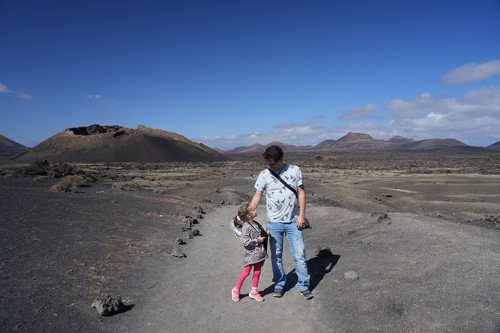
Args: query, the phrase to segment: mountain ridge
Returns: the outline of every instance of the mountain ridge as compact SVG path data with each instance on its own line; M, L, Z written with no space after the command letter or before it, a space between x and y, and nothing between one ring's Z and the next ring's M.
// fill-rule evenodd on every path
M107 162L205 162L228 160L227 158L215 150L200 143L196 143L179 134L158 129L154 129L138 124L137 130L117 125L103 125L94 124L89 126L73 127L59 132L42 142L25 153L14 159L20 162L31 162L39 160L48 160L54 162L79 162L84 163Z
M29 148L0 134L0 158L5 159L9 159L14 158L26 152Z
M289 151L331 152L346 151L360 151L358 152L377 151L406 152L423 152L449 154L479 154L490 153L495 154L500 151L500 141L487 147L480 147L470 146L456 139L450 138L445 139L439 138L435 138L420 140L416 140L396 135L388 140L382 140L376 139L368 134L361 133L350 132L336 140L332 139L325 140L314 146L299 146L287 145ZM247 153L247 146L241 146L228 151L218 150L224 154L243 154ZM251 145L253 148L251 152L263 152L268 145Z
M392 152L422 152L442 154L495 154L500 153L500 141L486 147L480 147L470 146L458 140L451 138L446 139L436 138L417 140L396 135L388 140L375 139L370 134L350 132L336 140L332 139L325 140L315 145L301 146L275 141L265 144L258 143L246 146L241 146L228 150L208 147L202 143L196 143L177 133L151 128L141 125L134 129L116 125L94 125L68 128L56 134L32 148L25 147L0 134L0 159L14 159L18 161L48 160L66 162L122 162L126 161L135 162L207 161L215 161L228 159L227 155L236 154L250 154L261 153L271 145L279 145L286 152L355 152L387 151Z

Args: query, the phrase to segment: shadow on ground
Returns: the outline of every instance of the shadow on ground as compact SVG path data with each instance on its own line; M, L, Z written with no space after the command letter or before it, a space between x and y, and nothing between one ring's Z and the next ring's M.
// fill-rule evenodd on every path
M323 279L325 275L331 272L340 259L340 255L332 255L324 257L317 256L308 260L307 259L307 263L308 271L310 276L309 287L310 290L313 291ZM288 292L295 287L298 281L296 273L294 267L286 276L286 283L284 289L283 288L284 293ZM274 289L274 283L270 283L272 284L267 287L260 292L264 296L273 293Z

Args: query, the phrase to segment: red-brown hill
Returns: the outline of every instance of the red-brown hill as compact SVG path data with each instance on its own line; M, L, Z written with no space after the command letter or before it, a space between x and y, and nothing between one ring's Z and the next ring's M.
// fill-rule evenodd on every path
M196 143L179 134L157 129L153 129L140 125L135 129L115 125L109 126L95 125L71 128L61 131L15 159L21 162L31 162L39 160L48 160L54 162L78 162L83 163L106 162L205 162L227 160L224 156L216 151L200 143Z
M367 150L377 150L386 149L392 146L393 144L384 140L378 140L365 133L356 133L350 132L342 137L336 140L328 140L324 141L317 145L312 148L315 150L360 150L358 151Z

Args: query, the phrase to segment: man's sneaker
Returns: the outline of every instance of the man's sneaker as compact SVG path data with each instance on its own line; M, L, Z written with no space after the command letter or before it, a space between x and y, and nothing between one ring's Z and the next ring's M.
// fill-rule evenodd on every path
M273 293L273 297L281 298L283 295L283 289L281 288L275 288Z
M304 298L304 299L308 300L313 298L314 297L312 293L308 290L310 289L306 289L302 291L300 291L300 293Z
M233 288L232 291L232 300L236 302L240 300L239 293L236 289Z
M259 302L265 301L264 300L264 298L260 295L258 291L252 291L249 293L249 297Z

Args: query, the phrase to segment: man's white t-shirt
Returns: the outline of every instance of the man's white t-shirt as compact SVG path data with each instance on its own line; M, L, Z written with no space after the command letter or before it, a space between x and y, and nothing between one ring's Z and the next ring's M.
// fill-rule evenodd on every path
M261 171L255 183L255 188L260 191L266 193L267 216L268 222L290 222L295 219L299 212L299 203L294 193L289 189L275 177L271 173L267 168L266 170ZM298 187L303 185L303 179L301 171L297 165L285 164L285 167L279 172L275 171L281 178L293 188L298 190Z

